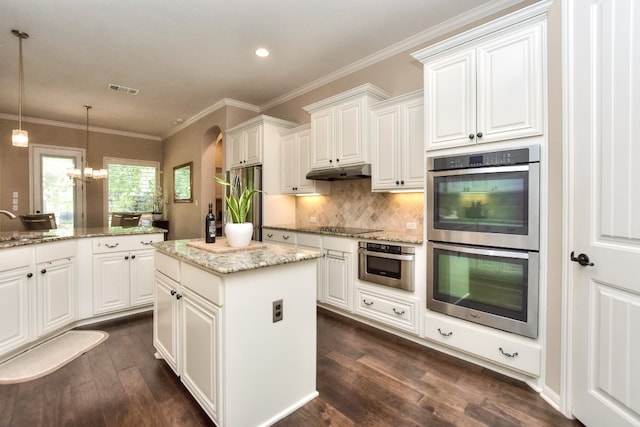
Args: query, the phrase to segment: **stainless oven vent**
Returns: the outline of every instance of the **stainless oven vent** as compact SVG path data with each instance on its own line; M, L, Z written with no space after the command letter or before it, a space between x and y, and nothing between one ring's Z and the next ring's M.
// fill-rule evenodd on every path
M130 88L125 86L114 84L108 84L108 89L111 90L118 92L125 93L133 95L137 95L140 91L138 89Z

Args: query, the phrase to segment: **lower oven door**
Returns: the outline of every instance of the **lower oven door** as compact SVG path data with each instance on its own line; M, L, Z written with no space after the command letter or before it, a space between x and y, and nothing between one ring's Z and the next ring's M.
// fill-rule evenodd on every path
M359 257L358 278L361 280L387 286L410 291L414 291L414 261L415 255L411 254L391 254L380 252L370 251L360 247L359 252Z
M534 338L538 335L539 254L535 252L428 242L427 247L428 278L427 283L427 308L431 310L510 332Z

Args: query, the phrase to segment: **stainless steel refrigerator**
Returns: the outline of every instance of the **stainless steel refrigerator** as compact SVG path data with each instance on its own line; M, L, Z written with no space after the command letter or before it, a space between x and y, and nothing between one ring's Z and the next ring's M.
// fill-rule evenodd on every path
M241 188L241 191L246 188L259 190L262 191L262 165L252 166L242 168L232 169L226 173L226 181L232 184L233 188ZM262 199L263 193L259 192L254 194L250 210L248 213L247 220L253 223L254 231L252 240L257 241L262 241L263 205ZM226 204L225 202L223 219L225 223L229 220ZM225 186L225 198L233 189Z

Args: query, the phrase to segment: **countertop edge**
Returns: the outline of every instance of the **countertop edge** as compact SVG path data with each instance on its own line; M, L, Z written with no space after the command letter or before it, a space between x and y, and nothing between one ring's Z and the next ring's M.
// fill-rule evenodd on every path
M414 233L397 232L387 231L379 231L367 233L355 234L341 233L330 231L310 230L304 227L299 227L292 225L279 225L273 226L262 226L265 228L289 231L294 232L329 236L344 237L360 240L375 240L393 242L421 245L424 243L423 235L421 231Z

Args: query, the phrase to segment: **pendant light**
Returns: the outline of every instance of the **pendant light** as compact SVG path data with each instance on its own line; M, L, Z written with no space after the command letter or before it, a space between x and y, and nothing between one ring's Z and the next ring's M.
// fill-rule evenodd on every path
M82 182L89 183L99 179L104 179L108 177L108 171L105 169L99 169L95 170L87 166L88 162L85 162L84 167L80 168L71 168L67 169L67 176L70 178L82 181ZM89 143L89 110L93 107L89 105L84 105L86 112L86 157L88 161Z
M21 127L22 119L22 108L23 86L23 82L24 78L23 74L23 62L22 43L23 39L26 39L30 36L26 33L15 29L11 31L19 40L19 128L12 131L12 145L18 147L28 147L28 132Z

